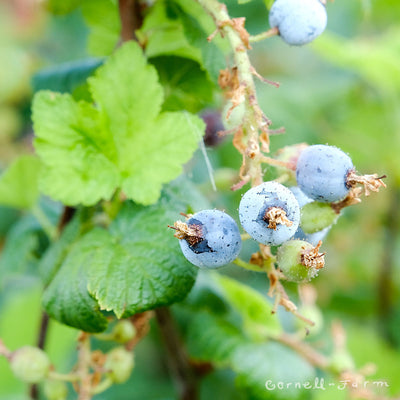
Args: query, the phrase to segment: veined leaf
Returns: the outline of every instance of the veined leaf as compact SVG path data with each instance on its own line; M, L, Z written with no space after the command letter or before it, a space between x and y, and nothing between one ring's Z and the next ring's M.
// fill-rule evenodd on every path
M18 158L0 177L0 205L8 206L21 209L27 209L33 207L36 203L39 197L38 181L41 163L38 157L27 155Z
M160 113L163 95L155 69L147 64L137 43L130 42L121 47L88 81L97 107L83 101L77 102L68 94L61 95L50 92L39 92L35 97L33 107L33 117L36 136L35 147L44 164L41 180L41 187L46 194L69 205L76 205L80 203L90 206L102 199L109 199L116 188L122 188L129 197L139 203L147 205L156 202L160 195L162 184L171 181L181 173L183 164L188 161L196 148L206 126L200 118L186 112Z

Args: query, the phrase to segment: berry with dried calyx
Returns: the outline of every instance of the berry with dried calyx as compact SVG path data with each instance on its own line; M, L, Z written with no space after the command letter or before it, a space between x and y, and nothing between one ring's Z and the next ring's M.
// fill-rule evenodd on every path
M180 246L185 257L193 264L201 268L217 268L230 263L239 255L241 248L241 236L236 222L227 214L218 210L203 210L189 217L187 222L177 221L172 228L176 230L175 236L179 239Z
M295 233L298 227L300 219L300 211L298 203L292 192L284 186L274 181L270 181L253 188L246 192L242 198L239 207L239 216L241 224L247 233L254 239L262 244L275 245L279 245L291 238Z
M278 28L280 36L287 44L297 46L309 43L319 36L325 30L327 23L327 15L325 5L319 0L276 0L272 6L269 15L269 21L271 28Z
M325 253L319 253L319 249L322 243L320 241L316 247L309 243L301 240L291 240L286 242L278 249L277 258L277 262L278 266L285 276L289 281L301 283L302 282L307 282L317 275L320 269L324 268L324 257Z

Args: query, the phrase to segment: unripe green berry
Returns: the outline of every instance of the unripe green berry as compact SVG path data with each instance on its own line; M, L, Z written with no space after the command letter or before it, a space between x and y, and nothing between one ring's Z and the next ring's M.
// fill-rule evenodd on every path
M324 264L324 255L318 252L321 242L315 247L311 244L305 241L299 240L291 240L286 242L278 249L277 258L278 267L279 267L289 281L296 282L307 282L318 274L319 269L323 268Z
M68 390L67 386L64 382L56 380L46 380L43 387L45 396L49 400L64 400L66 399L68 394Z
M279 176L285 175L288 179L284 183L289 186L297 186L295 167L298 159L301 153L304 149L309 146L305 143L296 144L287 146L280 149L276 152L275 157L277 160L287 162L288 164L293 166L293 169L290 169L282 167L276 167L276 171Z
M123 347L117 347L112 350L107 354L107 358L104 366L113 382L118 383L122 383L128 380L134 366L134 358L133 353L128 351Z
M330 204L318 202L314 201L305 205L301 208L301 217L300 226L303 231L307 234L311 234L322 230L330 226L337 221L338 215L332 208Z
M307 328L308 336L316 335L322 331L323 325L323 316L319 308L315 305L304 305L298 308L298 313L313 322L315 325L311 326L304 321L298 318L296 320L296 324L299 329Z
M30 346L24 346L13 353L10 362L12 371L17 378L27 383L37 383L43 380L48 374L50 366L50 361L46 353L42 350L36 347Z
M332 370L336 373L340 373L344 371L354 370L355 367L353 359L347 351L343 349L340 349L335 352L332 357L331 360L330 366Z
M120 320L115 326L112 332L113 337L115 341L122 344L126 343L135 337L136 333L135 327L133 325L130 321L126 320Z

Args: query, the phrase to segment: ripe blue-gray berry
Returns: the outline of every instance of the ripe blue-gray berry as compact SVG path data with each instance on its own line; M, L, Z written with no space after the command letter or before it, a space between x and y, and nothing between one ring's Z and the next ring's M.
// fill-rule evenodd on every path
M325 30L327 23L327 15L325 6L318 0L276 0L272 6L269 15L269 21L271 28L277 27L280 35L284 41L290 45L303 45L312 41Z
M351 187L347 181L347 177L354 169L352 161L343 151L335 147L326 145L314 145L305 149L301 154L297 163L296 174L298 186L308 196L315 200L328 203L342 200L348 193Z
M279 245L291 238L295 233L298 227L300 219L300 211L298 203L292 192L284 186L276 182L270 181L262 184L247 191L242 198L239 207L239 215L240 221L244 229L252 238L261 243L271 245Z
M308 204L314 201L314 200L309 197L297 186L292 186L294 187L290 187L289 189L294 195L299 205L300 209L307 204Z
M323 241L330 230L331 226L328 227L323 229L317 232L309 234L305 233L300 226L293 237L293 239L297 239L305 241L315 246L321 241Z
M179 242L184 256L193 264L201 268L217 268L232 262L238 255L241 249L241 236L237 224L230 216L223 212L218 210L203 210L193 215L185 222L178 221L173 225L177 232L175 236L179 238Z

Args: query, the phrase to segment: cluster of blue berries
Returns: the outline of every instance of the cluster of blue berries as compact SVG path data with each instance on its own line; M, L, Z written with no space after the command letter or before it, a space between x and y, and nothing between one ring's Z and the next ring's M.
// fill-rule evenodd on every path
M319 0L276 0L272 6L269 15L269 21L271 28L276 28L284 41L289 44L297 46L307 44L313 40L325 30L327 23L327 14L324 2Z
M376 176L357 177L351 158L336 147L325 145L314 145L302 149L296 163L297 186L288 188L275 181L265 182L247 191L243 196L239 205L239 220L244 230L255 240L263 245L280 246L277 253L278 266L289 280L300 282L310 280L324 265L323 255L318 252L322 240L337 219L341 208L354 203L354 193L359 194L354 188L357 183L369 184L373 188L374 182L379 181L375 186L384 185ZM188 217L186 222L178 221L172 226L176 231L175 236L179 238L180 245L184 255L193 264L202 268L215 268L228 264L237 258L241 249L241 235L236 222L226 213L216 210L204 210Z

